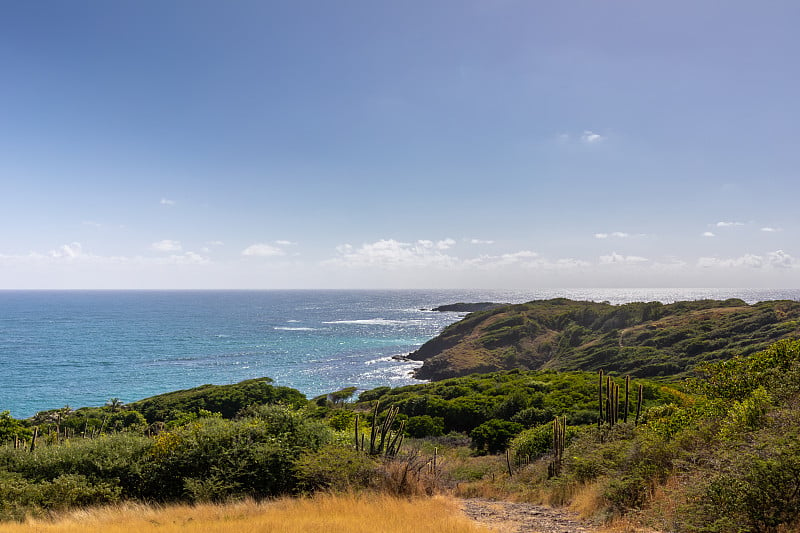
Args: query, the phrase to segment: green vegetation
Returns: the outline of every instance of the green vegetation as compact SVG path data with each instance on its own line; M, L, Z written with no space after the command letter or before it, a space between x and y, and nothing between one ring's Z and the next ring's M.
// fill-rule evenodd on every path
M786 340L757 353L703 366L703 377L689 381L689 387L704 393L687 401L654 407L645 412L644 423L637 427L627 423L600 429L588 428L578 433L565 451L564 471L559 478L544 482L564 493L574 494L590 483L602 497L602 507L607 513L624 514L634 511L651 526L672 531L726 532L733 531L770 532L799 526L800 513L800 342Z
M424 379L441 379L474 373L516 368L551 370L605 370L640 377L682 377L698 363L728 359L735 355L754 353L781 339L800 336L800 301L772 301L749 305L738 299L722 301L707 300L666 304L655 302L618 305L562 299L554 299L506 306L487 311L473 313L449 327L409 357L425 362L416 375Z
M515 428L514 435L523 429L549 423L556 416L566 416L568 426L596 424L599 416L597 404L598 387L596 374L584 372L545 372L512 370L449 379L426 384L407 386L393 389L381 388L363 393L355 404L356 408L368 409L379 399L382 409L395 408L408 419L407 428L416 426L420 417L428 417L441 425L441 433L460 432L469 434L483 424L493 423L486 427ZM651 380L636 380L642 385L645 406L675 402L680 394L676 389ZM511 422L517 425L498 425L499 421ZM636 404L630 403L629 410L634 414ZM474 445L476 449L486 448L476 441ZM617 379L618 384L624 384L624 379ZM436 432L423 436L436 436Z
M196 413L202 410L221 414L224 418L232 418L242 409L254 404L267 404L280 403L295 406L300 406L306 404L306 398L299 391L286 387L272 385L272 379L264 377L241 382L235 385L205 385L191 389L172 392L152 397L133 403L130 407L142 413L149 423L166 422L177 419L185 413Z
M723 358L719 353L693 368L688 379L663 381L620 375L608 367L599 372L513 369L453 378L420 385L365 391L354 401L352 387L309 400L296 390L275 386L267 377L231 385L209 385L157 396L126 405L113 398L103 407L63 408L42 412L25 421L0 411L0 519L18 519L78 507L131 500L153 502L200 502L329 491L375 491L390 494L423 495L446 491L462 496L504 497L574 506L601 519L614 519L663 531L723 533L796 531L800 524L800 341L786 339L758 351L743 348L738 356ZM780 302L756 306L696 302L672 307L649 304L632 305L635 321L643 317L709 332L697 313L712 313L723 323L743 323L742 307L758 313L795 312ZM579 347L587 344L570 322L581 319L591 326L601 316L626 330L615 337L627 339L632 328L616 314L595 316L566 301L569 317L553 315ZM497 322L489 336L531 325L515 315ZM483 322L492 312L468 317L484 334ZM676 343L689 347L698 338L686 336ZM755 332L773 328L765 321ZM644 328L641 335L663 336ZM551 310L563 304L549 302Z
M42 412L28 420L15 420L6 413L0 415L0 517L8 519L73 507L133 499L160 502L187 501L217 501L246 496L260 498L315 490L371 488L396 494L427 494L463 479L459 473L445 476L435 462L438 446L466 459L503 452L514 437L527 428L534 428L556 415L567 417L571 424L597 424L595 374L513 371L471 376L422 385L392 389L387 387L365 392L357 402L346 402L353 392L348 389L308 401L296 390L275 386L267 379L248 380L234 385L210 385L161 395L125 405L113 398L104 407L64 408ZM676 400L677 391L653 382L643 382L647 405L658 405ZM464 480L474 479L475 468L463 464Z

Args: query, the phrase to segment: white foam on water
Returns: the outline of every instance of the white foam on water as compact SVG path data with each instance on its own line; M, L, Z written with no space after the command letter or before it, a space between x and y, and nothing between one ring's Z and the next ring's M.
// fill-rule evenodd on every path
M322 324L337 324L360 325L376 325L383 326L406 325L420 325L423 323L420 319L406 320L387 319L381 318L377 318L373 319L344 320L326 321Z
M388 356L366 361L363 363L366 365L372 365L378 363L382 363L391 362L395 361L392 356Z

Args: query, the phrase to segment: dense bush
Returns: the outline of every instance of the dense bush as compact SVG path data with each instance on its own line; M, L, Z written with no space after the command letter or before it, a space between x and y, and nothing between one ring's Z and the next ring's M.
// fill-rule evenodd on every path
M534 459L551 452L553 448L553 424L551 422L523 431L516 436L511 443L511 447L516 456ZM566 433L565 443L569 444L572 440L580 431L577 427L568 425Z
M232 385L205 385L192 389L167 393L132 403L130 407L141 412L149 424L158 421L167 422L185 413L195 413L202 409L210 412L221 413L224 418L233 418L239 411L252 405L275 404L283 404L300 407L307 403L305 396L297 390L287 387L273 385L270 377L248 380Z
M21 421L17 420L10 416L10 412L8 410L0 412L0 445L4 444L8 442L13 442L17 439L26 439L31 437L31 431Z
M593 424L597 422L597 374L585 372L545 372L512 370L503 372L449 379L432 383L381 390L380 397L382 411L393 405L409 417L430 416L444 421L443 433L454 431L468 433L489 420L496 419L519 423L524 427L533 427L551 421L553 417L567 415L569 425ZM643 380L635 380L644 385L645 406L675 401L678 397L674 389ZM367 408L372 402L373 396L364 392L354 406ZM629 408L633 411L634 406L632 401Z
M237 420L207 418L156 436L142 475L143 496L164 500L176 500L188 495L194 499L215 500L234 495L245 495L257 497L273 496L292 491L297 487L295 462L304 453L314 452L332 439L331 429L322 422L306 417L300 412L277 406L264 406L246 411L248 416Z
M117 502L120 498L121 488L112 482L92 482L83 475L73 474L64 474L47 481L31 481L18 474L0 474L0 520L20 520L32 515L43 515L47 512Z
M502 452L507 448L510 442L523 428L521 424L504 420L492 419L482 424L470 432L473 448L479 453L488 453L493 454Z
M405 430L407 434L411 437L419 438L440 436L444 434L444 420L440 417L432 417L428 415L409 417L406 423Z
M23 474L27 479L35 481L51 481L60 476L70 474L85 476L91 482L109 481L121 486L124 491L134 490L138 486L140 479L141 459L149 452L153 442L144 436L124 433L90 439L72 439L66 443L59 445L39 446L31 453L21 450L9 450L7 469Z
M351 446L344 446L337 444L328 444L318 450L304 452L296 462L298 485L302 491L328 490L347 491L370 486L377 475L377 460Z

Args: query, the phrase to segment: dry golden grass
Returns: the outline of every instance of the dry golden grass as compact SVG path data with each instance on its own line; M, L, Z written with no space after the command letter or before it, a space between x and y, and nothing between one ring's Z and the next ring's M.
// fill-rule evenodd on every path
M583 518L590 518L599 514L605 505L605 501L602 495L603 489L602 483L597 482L581 485L574 493L569 506L571 510L576 512Z
M162 508L133 504L70 512L52 521L31 520L23 524L15 523L0 524L0 533L38 532L45 533L151 533L193 532L214 533L230 532L243 533L373 533L378 530L384 533L485 533L490 530L477 525L461 514L455 501L444 497L410 499L379 495L320 495L313 498L301 499L284 499L268 503L244 502L221 505L176 505Z

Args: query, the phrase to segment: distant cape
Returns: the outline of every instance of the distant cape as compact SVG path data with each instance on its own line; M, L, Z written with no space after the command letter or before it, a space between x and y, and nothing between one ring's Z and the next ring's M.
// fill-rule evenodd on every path
M423 365L415 372L415 378L434 380L500 370L521 369L567 371L573 370L594 371L599 370L641 377L677 378L687 376L697 364L749 354L763 349L780 339L800 337L800 302L789 300L765 301L750 305L740 299L683 301L667 304L656 302L640 302L617 305L557 298L513 305L483 304L457 304L436 309L448 311L475 311L450 326L407 357L412 360L423 361Z
M443 305L432 309L432 311L445 312L477 312L491 310L508 304L488 302L468 303L459 302L458 303Z

